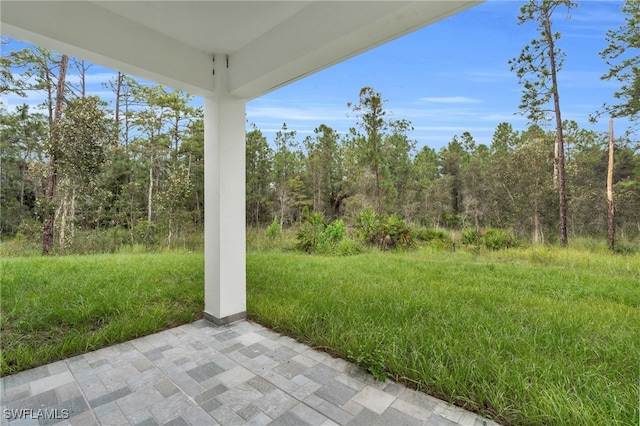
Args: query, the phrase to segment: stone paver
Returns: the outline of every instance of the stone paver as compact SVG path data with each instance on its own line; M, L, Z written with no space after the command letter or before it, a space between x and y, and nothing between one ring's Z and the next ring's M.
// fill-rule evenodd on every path
M319 426L342 425L455 425L459 426L498 425L477 415L390 381L380 383L354 365L311 348L254 323L242 321L221 328L202 320L186 325L2 378L0 384L0 426L45 425L197 425L306 425Z

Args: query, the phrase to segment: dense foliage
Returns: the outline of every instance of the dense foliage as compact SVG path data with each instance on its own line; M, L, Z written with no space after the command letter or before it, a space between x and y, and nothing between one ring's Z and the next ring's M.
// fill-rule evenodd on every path
M270 142L255 125L246 132L246 220L248 226L288 228L294 226L302 237L299 246L302 250L340 251L340 245L357 252L360 243L392 247L409 246L420 239L418 234L436 230L501 229L507 233L498 238L540 242L556 242L559 223L553 166L556 131L533 125L521 133L505 122L498 125L490 144L478 144L468 131L456 136L438 151L428 146L417 147L411 136L411 123L386 111L382 95L365 86L353 103L346 101L353 111L353 128L344 135L321 123L312 135L302 139L285 125ZM195 235L202 235L203 213L203 112L191 95L144 83L118 72L103 86L114 93L116 101L110 104L85 96L84 82L87 64L73 59L69 66L83 77L68 82L60 128L56 133L53 124L53 96L60 57L54 52L31 48L3 56L3 73L8 70L3 91L42 93L44 100L41 109L20 106L12 110L0 109L1 141L0 236L17 244L38 246L45 209L56 209L56 252L83 252L112 251L123 245L191 248ZM607 136L581 127L574 121L562 123L566 150L567 224L569 235L604 237L607 231L606 171L607 167ZM637 240L640 233L640 154L636 140L627 135L616 139L614 187L617 229L622 243ZM59 177L52 206L47 204L45 193L51 149L59 150ZM53 147L51 141L54 134L63 136Z
M200 233L203 220L203 129L201 108L193 107L193 98L188 94L142 83L119 72L102 85L115 94L115 103L110 105L86 94L87 63L75 60L69 64L70 72L81 79L66 82L61 120L53 123L54 91L61 59L58 54L38 48L27 49L9 52L2 63L4 70L9 70L12 77L2 89L22 95L37 93L45 98L39 108L29 108L26 104L11 111L0 109L2 175L0 233L3 239L11 238L23 245L34 242L42 233L42 224L47 211L55 210L56 248L58 252L89 252L112 251L123 245L137 244L155 247L185 246L190 235ZM46 192L52 159L56 158L56 174L52 199L47 199Z

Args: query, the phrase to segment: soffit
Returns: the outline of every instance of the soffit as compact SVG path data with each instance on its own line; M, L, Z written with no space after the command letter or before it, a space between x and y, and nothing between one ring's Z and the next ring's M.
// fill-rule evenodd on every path
M19 1L1 0L0 5L1 32L5 35L65 53L199 95L208 96L214 92L212 57L228 57L229 70L227 87L230 93L246 99L251 99L472 6L481 2L472 0L416 1L93 1Z

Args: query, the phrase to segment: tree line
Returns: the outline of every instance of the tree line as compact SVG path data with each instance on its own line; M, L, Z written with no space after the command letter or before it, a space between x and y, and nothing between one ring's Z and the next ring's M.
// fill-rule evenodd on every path
M295 132L283 125L271 145L257 127L247 133L247 174L246 215L248 226L262 226L276 219L282 227L301 221L304 208L321 213L328 219L354 219L368 208L380 216L398 214L414 225L455 229L492 227L512 230L522 238L536 242L558 242L558 201L554 184L554 160L555 132L533 125L523 132L515 131L511 124L504 122L497 125L490 145L478 144L469 132L454 136L445 147L438 150L425 146L417 150L416 143L409 137L411 126L407 120L388 120L381 95L366 86L360 93L359 102L351 107L358 113L356 125L344 136L325 125L318 126L311 135L298 142ZM565 121L568 229L571 235L605 237L607 230L606 182L608 157L608 135L581 128L574 121ZM626 136L616 139L614 187L617 210L617 224L621 234L633 238L640 233L640 158L635 141Z
M162 242L171 248L176 236L203 226L203 135L202 108L194 107L191 95L156 85L146 84L120 72L101 85L114 93L115 101L111 105L94 96L86 96L87 72L91 65L77 59L65 60L65 56L37 47L29 47L3 57L3 94L10 91L22 96L40 95L45 99L38 108L30 108L26 103L12 111L1 110L2 150L1 192L2 212L0 228L3 237L43 234L43 252L51 251L54 241L47 241L46 220L51 217L56 231L56 247L63 249L73 245L77 229L90 230L112 229L122 231L121 239L144 244ZM75 71L80 78L73 81L64 78L67 66ZM63 95L56 96L59 86Z
M349 106L354 123L346 135L320 123L311 135L302 139L284 124L270 142L254 124L246 133L246 226L264 226L275 221L282 228L300 223L306 211L318 212L326 219L342 219L349 225L367 210L380 217L396 215L417 226L457 229L503 228L533 242L566 242L567 235L605 237L616 205L615 224L620 234L631 240L640 234L640 154L633 133L610 141L609 135L592 131L561 118L556 73L561 70L564 53L556 47L560 35L551 31L551 16L558 6L575 7L568 1L532 0L521 8L520 22L537 21L540 36L510 62L523 86L521 111L531 122L525 131L517 131L507 122L499 123L489 144L477 144L469 131L455 136L439 151L427 146L419 147L411 137L412 125L407 119L392 119L382 95L370 87L363 87ZM87 94L86 83L91 64L37 47L31 47L2 56L0 94L11 92L23 96L37 94L44 99L39 109L23 105L12 111L0 110L1 139L0 202L0 231L2 238L43 238L43 252L73 247L78 230L102 232L123 243L173 246L190 234L201 233L203 214L203 113L188 94L139 81L119 72L101 85L113 93L111 104ZM629 54L637 46L639 4L630 0L622 6L627 25L606 34L610 46L601 53L612 71L603 78L622 82L615 105L604 105L596 116L636 118L639 109L637 57ZM65 78L68 68L77 78ZM607 189L607 172L614 165ZM556 126L547 128L550 117Z

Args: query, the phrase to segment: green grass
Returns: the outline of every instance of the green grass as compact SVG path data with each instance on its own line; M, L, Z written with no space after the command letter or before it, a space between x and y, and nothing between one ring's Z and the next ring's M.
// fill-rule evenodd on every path
M638 421L640 355L640 256L595 255L584 250L538 248L473 255L465 252L448 253L431 250L405 254L374 253L346 258L331 258L288 253L249 253L247 263L249 317L312 345L354 361L378 376L383 375L411 384L421 390L509 425L636 425Z
M358 363L377 377L390 377L508 425L637 425L639 413L640 337L640 256L611 256L603 247L562 249L546 247L490 252L446 252L430 247L407 253L371 252L353 257L322 257L282 251L278 247L291 251L291 236L285 233L276 248L259 233L248 233L247 280L248 313L250 318L319 348ZM202 318L203 305L203 254L174 253L126 254L57 257L2 258L0 284L1 374L6 375Z
M0 263L0 324L1 336L0 373L4 376L71 356L193 321L201 317L204 309L204 259L202 254L163 253L159 254L98 255L84 256L13 258L2 259Z

